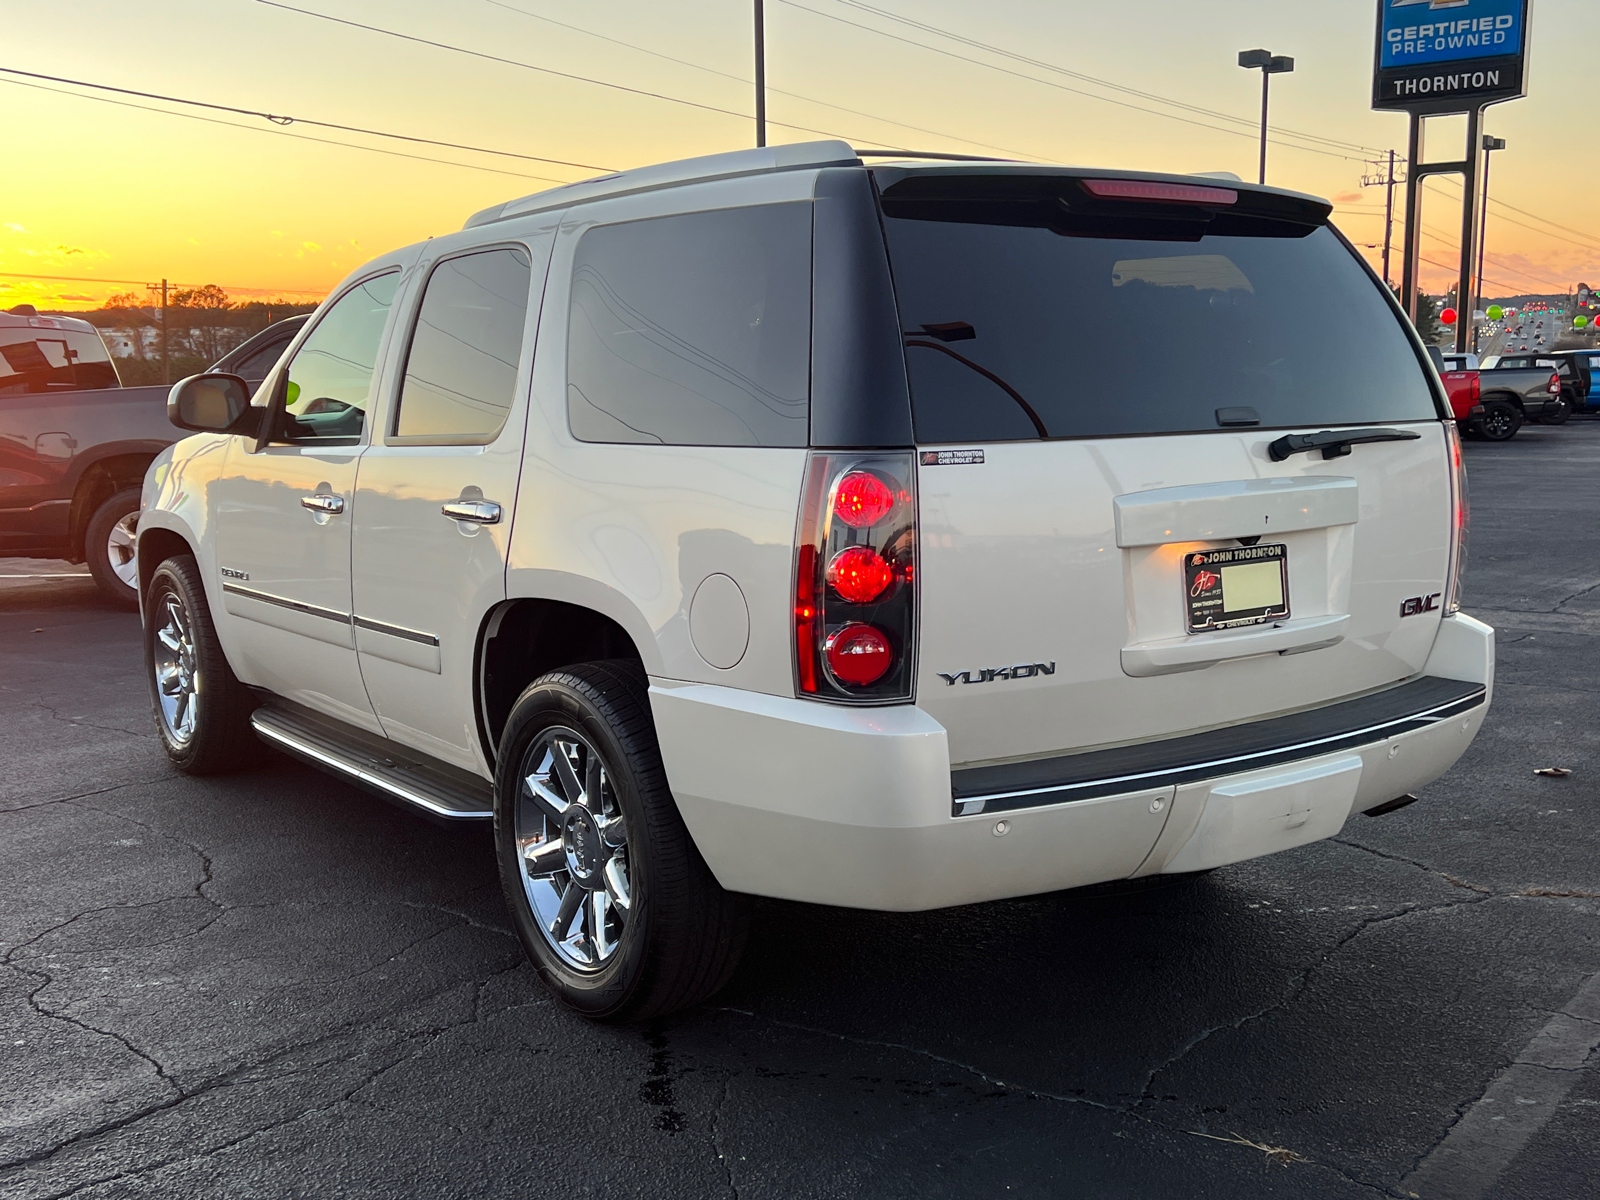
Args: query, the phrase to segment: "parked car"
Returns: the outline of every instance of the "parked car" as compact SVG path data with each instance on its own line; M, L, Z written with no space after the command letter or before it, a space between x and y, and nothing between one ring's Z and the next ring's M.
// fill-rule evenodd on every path
M1564 396L1557 361L1542 352L1538 355L1510 354L1484 360L1486 364L1479 372L1480 395L1485 410L1475 427L1491 440L1509 440L1526 421L1556 425L1564 423L1572 413L1572 406Z
M1542 356L1554 360L1561 383L1563 397L1574 413L1600 409L1600 347L1587 349L1551 351Z
M297 315L275 322L225 355L210 370L236 374L253 387L262 382L308 319L308 315Z
M1461 356L1444 355L1436 346L1429 345L1427 350L1444 387L1448 405L1460 433L1477 432L1476 423L1486 413L1481 399L1478 370L1474 369L1452 369L1450 360Z
M166 415L167 386L123 388L97 328L78 318L42 316L25 304L0 315L0 557L42 557L86 564L103 594L128 608L138 607L135 537L141 485L149 463L178 436ZM297 317L274 324L217 363L259 383L305 318Z
M1492 630L1458 611L1467 509L1456 429L1423 347L1388 291L1310 196L1212 179L1014 163L890 162L869 167L843 142L749 150L625 172L496 205L453 233L376 258L332 293L257 391L225 372L186 379L168 401L187 438L151 465L138 534L146 662L162 745L176 768L195 774L238 767L255 737L437 818L490 822L512 925L553 993L591 1018L636 1019L696 1002L729 978L745 937L745 894L873 910L918 910L1225 865L1335 835L1353 814L1391 811L1457 760L1483 721L1492 688ZM1176 386L1140 388L1131 360Z

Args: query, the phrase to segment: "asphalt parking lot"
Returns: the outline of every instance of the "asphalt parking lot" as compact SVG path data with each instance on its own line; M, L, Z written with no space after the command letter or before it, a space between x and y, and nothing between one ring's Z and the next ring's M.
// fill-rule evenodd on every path
M1579 1197L1600 1180L1600 669L1600 531L1589 507L1600 470L1600 421L1527 428L1508 444L1468 443L1473 509L1467 608L1498 627L1497 695L1485 729L1462 762L1411 806L1381 819L1354 817L1337 839L1135 896L1062 894L910 916L762 904L748 957L730 987L705 1008L645 1029L599 1028L567 1014L547 998L507 928L486 834L443 830L283 758L231 777L190 781L168 769L151 728L134 616L104 607L86 578L0 578L0 1194L8 1198L204 1196L1095 1197ZM72 567L0 561L0 574L71 572Z

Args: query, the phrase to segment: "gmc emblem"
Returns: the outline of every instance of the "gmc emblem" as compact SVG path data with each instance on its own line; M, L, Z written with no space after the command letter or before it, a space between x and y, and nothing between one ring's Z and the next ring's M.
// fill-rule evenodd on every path
M1399 615L1403 618L1427 612L1436 611L1440 608L1440 599L1441 593L1434 593L1429 595L1407 598L1401 602Z

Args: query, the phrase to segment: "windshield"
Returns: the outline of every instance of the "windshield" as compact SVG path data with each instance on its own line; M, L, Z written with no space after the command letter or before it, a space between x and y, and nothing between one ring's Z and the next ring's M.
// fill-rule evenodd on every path
M1206 431L1240 424L1276 428L1438 419L1425 371L1398 317L1349 249L1326 227L1231 220L1220 235L1186 221L1165 234L1151 219L1125 226L1133 236L1118 236L1115 223L1072 228L1018 222L1016 210L972 204L934 214L895 204L892 193L885 197L886 230L901 315L918 442L953 442Z

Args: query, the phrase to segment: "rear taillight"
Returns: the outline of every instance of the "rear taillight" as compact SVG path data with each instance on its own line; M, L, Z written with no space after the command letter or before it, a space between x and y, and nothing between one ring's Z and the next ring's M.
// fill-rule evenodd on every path
M1480 379L1477 373L1473 372L1470 379L1470 400L1474 403L1481 401L1481 384Z
M916 598L915 559L917 532L914 464L911 453L812 452L809 457L797 534L794 592L796 687L799 696L845 703L886 703L911 699L914 675Z
M1552 373L1547 388L1547 392L1552 395L1559 394L1560 390L1560 381L1558 373Z
M1470 515L1466 472L1462 454L1458 429L1452 421L1445 424L1451 483L1452 546L1446 589L1445 615L1453 615L1459 611L1462 581L1467 558L1469 519Z

